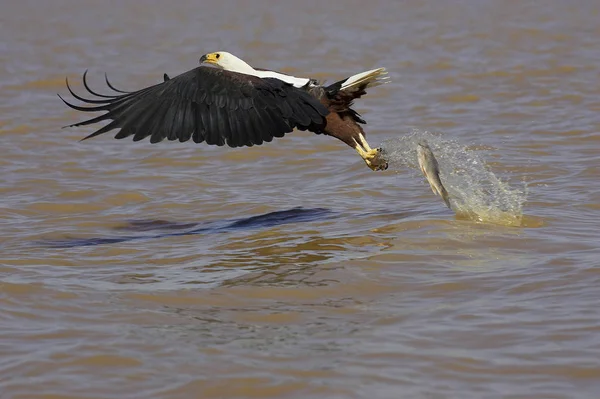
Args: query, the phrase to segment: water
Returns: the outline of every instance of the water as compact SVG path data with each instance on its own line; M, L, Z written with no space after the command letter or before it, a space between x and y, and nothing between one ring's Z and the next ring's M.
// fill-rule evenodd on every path
M0 19L0 399L62 398L337 398L600 398L600 258L598 225L600 206L600 87L599 6L598 1L383 1L301 1L206 2L23 0L3 3ZM225 49L256 65L330 82L383 65L392 79L357 101L371 148L386 142L404 152L391 170L372 173L351 147L330 138L297 131L265 145L242 149L214 148L190 143L118 141L109 136L78 142L98 126L62 129L83 117L65 106L55 94L69 96L64 77L81 93L80 75L88 68L91 87L102 89L105 71L116 87L133 91L195 67L201 54ZM455 215L433 194L415 167L409 145L414 130L431 142L453 193L482 216L483 222ZM514 204L511 215L522 215L519 226L494 221L483 212L490 201L498 211ZM456 165L470 165L463 174L450 175ZM494 178L506 183L506 195Z
M411 133L385 141L381 144L382 154L389 162L389 168L397 171L403 167L419 170L417 158L417 143L424 141L428 143L438 161L442 183L449 193L452 209L459 218L511 226L521 226L523 221L523 209L527 196L527 187L524 183L522 188L512 188L509 183L498 178L486 163L481 153L465 146L454 140L446 140L439 134L414 129Z

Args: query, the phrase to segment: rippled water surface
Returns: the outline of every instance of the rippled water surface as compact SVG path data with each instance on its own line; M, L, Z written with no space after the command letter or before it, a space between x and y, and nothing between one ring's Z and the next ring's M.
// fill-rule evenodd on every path
M4 3L0 15L0 201L0 397L9 398L600 398L600 223L600 4L595 1L301 1L204 2L26 0ZM372 89L355 107L368 120L367 135L372 147L418 128L457 142L485 161L496 176L514 187L527 187L523 226L511 227L456 218L411 167L371 172L352 149L334 139L298 131L266 145L236 150L167 141L157 145L103 137L77 142L95 128L61 129L84 117L66 107L55 94L66 94L66 75L81 93L80 75L88 68L92 86L102 88L104 71L119 88L135 90L195 67L201 54L225 49L258 66L330 81L384 65L393 83Z

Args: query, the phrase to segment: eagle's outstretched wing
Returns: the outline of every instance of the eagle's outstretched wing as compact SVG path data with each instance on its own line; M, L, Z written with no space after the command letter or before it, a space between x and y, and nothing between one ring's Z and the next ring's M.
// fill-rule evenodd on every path
M262 78L205 66L201 66L173 78L165 77L163 82L137 91L129 92L118 90L106 80L108 86L115 91L114 95L99 94L91 90L84 74L83 79L85 90L99 98L87 99L75 94L67 82L68 91L77 99L93 106L85 107L71 104L58 95L70 108L85 112L105 112L101 115L69 126L80 126L110 120L108 124L87 136L83 140L117 129L121 129L114 137L120 139L132 136L135 142L150 136L150 143L156 143L165 139L183 142L191 139L195 142L221 146L226 144L232 147L259 145L290 132L295 128L321 133L326 123L327 108L307 92L275 78Z

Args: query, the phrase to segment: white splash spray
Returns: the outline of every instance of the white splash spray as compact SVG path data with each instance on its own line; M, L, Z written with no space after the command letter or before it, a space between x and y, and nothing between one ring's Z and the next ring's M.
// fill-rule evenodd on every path
M407 167L419 172L417 156L417 143L423 140L427 141L439 164L441 181L449 194L453 210L459 218L512 226L520 226L522 222L522 209L527 197L527 188L525 184L522 190L512 187L506 182L499 179L489 168L479 154L454 140L446 140L438 134L416 129L407 134L393 139L384 141L381 145L383 157L388 161L390 170L401 170ZM419 178L424 179L420 173L415 173Z

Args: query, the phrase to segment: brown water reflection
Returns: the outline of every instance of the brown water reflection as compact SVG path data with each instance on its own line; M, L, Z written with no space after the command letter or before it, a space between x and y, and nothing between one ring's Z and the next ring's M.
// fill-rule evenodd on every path
M153 0L112 2L26 0L4 4L0 16L0 168L0 391L3 398L422 398L597 398L600 394L600 339L598 251L600 64L598 2L588 0L573 2L459 1L209 2L178 1L167 4ZM81 118L62 104L55 93L65 93L64 76L77 78L87 67L93 87L100 87L105 70L118 87L134 90L196 66L199 54L225 48L257 65L330 81L381 65L389 69L393 83L375 89L356 106L367 120L368 138L374 145L416 128L438 131L477 151L488 150L491 168L514 184L526 179L529 190L522 229L456 220L414 171L372 173L343 143L299 131L265 146L236 150L175 143L156 145L100 138L79 144L88 131L60 128ZM255 224L267 215L302 208L314 217L288 219L285 223ZM134 240L89 241L134 236ZM103 244L49 246L54 243Z

